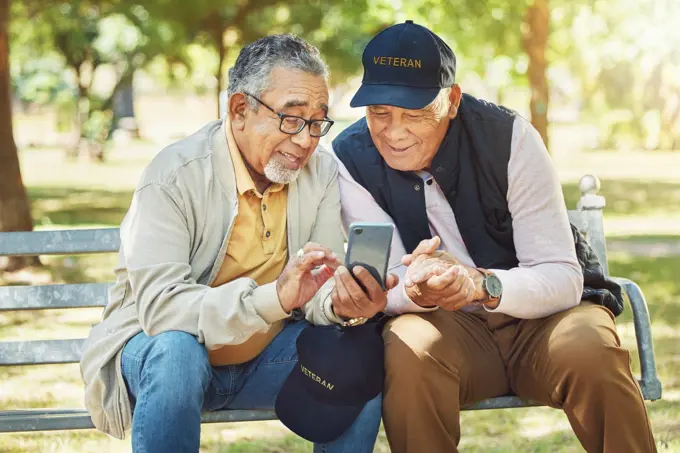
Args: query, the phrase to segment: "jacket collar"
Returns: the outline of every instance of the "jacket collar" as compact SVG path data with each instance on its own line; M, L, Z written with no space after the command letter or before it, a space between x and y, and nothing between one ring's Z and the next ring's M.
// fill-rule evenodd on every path
M236 198L237 195L234 165L230 156L229 147L227 140L225 128L227 124L226 118L224 121L216 122L214 128L210 133L209 144L211 149L214 168L216 174L219 182L226 194L230 198Z

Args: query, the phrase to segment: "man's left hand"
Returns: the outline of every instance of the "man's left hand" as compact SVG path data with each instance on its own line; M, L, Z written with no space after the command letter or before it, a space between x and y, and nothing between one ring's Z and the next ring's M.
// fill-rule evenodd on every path
M455 311L484 299L486 298L486 294L482 287L483 276L477 269L458 264L454 264L441 273L436 273L424 279L418 278L410 280L409 284L405 286L407 295L418 304L425 306L437 306L447 311Z
M456 311L466 306L486 299L487 294L483 287L484 274L476 268L463 265L454 257L445 251L435 250L439 243L439 238L435 236L435 238L422 242L412 254L405 256L402 262L408 266L404 284L406 292L410 299L419 305L426 307L438 306L447 311ZM484 304L491 309L498 307L498 300Z

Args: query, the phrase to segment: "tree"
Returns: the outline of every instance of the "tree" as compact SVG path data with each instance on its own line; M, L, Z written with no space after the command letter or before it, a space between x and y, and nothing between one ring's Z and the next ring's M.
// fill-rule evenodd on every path
M550 96L547 75L548 63L546 53L548 42L550 23L550 12L548 6L548 0L534 0L532 4L528 6L526 13L525 24L522 42L524 50L528 56L528 61L527 75L531 92L530 107L532 124L540 134L547 148L549 149L548 126L548 111Z
M455 0L445 3L433 0L408 3L409 11L449 38L466 58L466 66L483 75L490 61L508 60L514 84L527 84L530 92L531 121L547 144L551 92L559 91L548 79L549 69L558 67L576 79L580 85L573 94L581 103L604 135L603 144L610 147L641 146L652 148L665 148L680 146L680 70L680 26L680 2L673 0L614 0L568 1L560 0Z
M49 43L39 47L41 56L45 57L56 52L62 59L66 69L73 73L75 80L72 97L76 109L79 142L75 144L72 154L77 156L80 148L89 148L91 156L103 159L103 143L109 138L111 128L118 119L114 114L120 112L121 101L130 98L135 70L143 67L156 57L162 55L181 61L185 45L182 37L175 32L181 28L168 23L162 15L151 16L140 2L129 0L90 0L60 1L47 4L38 0L25 0L15 13L23 21L19 38L27 47L42 42ZM111 90L107 93L96 93L93 88L100 69L105 67L113 68L116 76ZM25 65L30 66L34 57L26 53ZM24 41L26 36L33 38L28 42Z
M335 82L350 74L355 74L361 63L361 55L364 45L380 27L377 18L367 13L369 6L366 0L344 0L340 1L322 0L307 1L303 0L282 1L278 0L246 0L238 2L231 0L196 0L190 4L165 0L144 2L144 7L154 16L162 17L184 29L184 33L178 33L193 41L213 50L216 56L215 76L217 83L215 87L216 102L225 87L225 68L230 61L234 61L243 45L269 34L291 32L308 40L318 47L328 62Z
M680 148L680 31L680 3L673 0L650 0L609 2L597 0L581 7L569 31L573 38L575 50L572 54L572 65L581 85L585 110L592 120L596 121L601 134L600 146L617 149L622 148L641 147L649 149L667 149Z
M506 65L514 84L529 86L531 121L548 146L549 83L547 77L547 72L549 65L551 12L547 0L519 0L510 2L502 0L455 0L444 3L434 0L423 0L409 3L408 7L411 14L422 19L454 45L454 52L464 55L468 70L472 70L483 76L492 62L506 60L510 63Z
M0 231L30 231L33 227L29 201L22 179L16 145L13 136L12 111L12 98L10 88L9 55L9 22L10 0L0 0ZM11 258L7 267L8 270L15 270L23 265L24 260L20 258Z
M224 88L224 65L230 50L238 47L247 18L250 14L269 8L279 0L244 1L236 2L229 0L195 0L191 3L187 2L178 2L171 0L147 0L139 4L151 17L162 18L172 25L174 31L179 35L185 37L184 45L190 42L196 42L215 51L217 58L217 65L215 69L216 86L215 91L216 100L219 99L219 94ZM219 116L219 108L215 117Z

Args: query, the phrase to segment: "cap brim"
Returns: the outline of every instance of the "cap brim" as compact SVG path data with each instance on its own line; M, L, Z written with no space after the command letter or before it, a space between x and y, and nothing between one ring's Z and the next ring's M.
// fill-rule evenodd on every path
M420 109L430 104L436 97L441 90L438 88L422 88L393 85L382 85L362 84L350 103L350 107L358 107L372 105L389 105L409 109Z
M300 373L292 372L285 382L280 391L275 402L275 411L281 422L292 431L301 437L311 442L318 443L324 443L332 441L344 433L353 423L362 411L364 405L354 406L335 406L321 403L312 397L309 393L304 391L304 385L301 379L310 379Z

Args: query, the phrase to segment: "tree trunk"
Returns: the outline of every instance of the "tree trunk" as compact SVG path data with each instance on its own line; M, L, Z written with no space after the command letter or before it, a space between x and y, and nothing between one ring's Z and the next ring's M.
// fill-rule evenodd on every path
M75 102L76 106L75 110L76 114L75 123L76 129L75 140L70 149L67 150L67 158L76 159L79 157L81 147L84 141L84 125L89 113L87 110L87 101L88 91L82 79L81 70L80 66L76 65L71 66L75 73L78 92Z
M17 149L13 136L12 111L12 98L10 88L9 55L9 14L10 0L0 0L0 231L30 231L33 227L30 209L30 205L21 175ZM6 269L16 270L22 267L25 261L23 258L11 258Z
M139 131L135 116L134 105L134 91L133 87L134 71L126 71L123 75L113 94L112 104L113 118L111 133L116 130L120 129L125 131L130 137L139 138Z
M128 75L126 74L122 77L120 85L115 91L113 97L113 109L115 118L128 118L126 117L135 118L134 104L133 77L134 72Z
M217 118L220 119L220 94L224 89L223 72L223 68L224 62L226 55L226 48L224 44L222 35L223 33L220 26L215 32L216 41L218 48L219 61L216 73L217 80L216 91L217 113Z
M546 49L548 41L550 22L550 14L548 6L548 0L534 0L533 4L527 9L523 38L524 49L528 56L529 60L527 73L531 92L530 108L532 124L540 134L549 150L548 128L549 88L546 73L548 64L546 60Z

